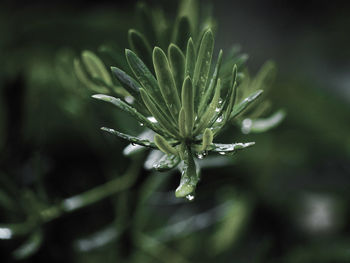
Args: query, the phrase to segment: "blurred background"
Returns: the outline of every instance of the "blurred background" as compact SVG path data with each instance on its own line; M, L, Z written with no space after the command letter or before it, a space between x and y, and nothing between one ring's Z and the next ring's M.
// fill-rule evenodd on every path
M127 143L102 132L100 126L121 127L123 131L137 134L143 130L138 123L116 109L92 100L90 94L75 76L72 62L84 49L100 52L102 44L112 46L123 66L123 49L129 47L127 36L128 29L141 27L135 9L138 1L1 1L0 8L0 239L1 262L208 262L346 262L350 262L350 177L350 33L350 2L253 0L237 1L199 1L201 12L211 12L217 26L215 49L229 50L232 44L239 44L250 57L246 64L253 76L267 60L273 60L277 66L277 76L268 94L274 110L283 109L286 113L285 119L276 127L264 133L243 133L239 125L233 125L221 136L220 141L256 142L255 146L231 157L210 156L200 162L202 168L202 178L192 202L176 199L173 192L179 181L179 171L160 173L144 169L147 152L130 157L123 156L123 150ZM160 1L144 1L152 8L163 9L170 22L174 21L178 5L177 1ZM106 66L112 65L106 56Z

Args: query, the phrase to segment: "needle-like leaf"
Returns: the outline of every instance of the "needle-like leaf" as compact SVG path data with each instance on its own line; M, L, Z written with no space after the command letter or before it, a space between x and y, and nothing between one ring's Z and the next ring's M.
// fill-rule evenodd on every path
M158 160L153 164L153 168L156 170L161 172L170 170L174 168L179 164L180 160L179 156L175 155L168 155L166 154Z
M158 134L157 133L154 137L154 141L159 150L160 150L167 154L178 155L178 153L176 149L170 145L166 139L160 135Z
M195 68L196 54L192 38L189 38L188 42L187 43L186 55L185 68L185 76L190 76L188 77L193 78L194 70Z
M221 65L223 52L224 51L220 50L215 68L212 76L210 80L208 88L205 90L204 97L200 99L199 111L198 109L199 116L201 116L208 102L211 98L213 94L214 89L217 83L217 80L218 78Z
M148 140L139 138L134 136L129 135L122 133L110 128L104 127L103 127L100 129L109 133L119 137L130 142L131 143L136 144L147 147L157 149L157 146L152 142Z
M209 73L214 45L214 40L212 32L209 28L205 33L202 39L199 50L195 66L193 78L193 82L195 98L195 110L197 111L198 104L200 99L203 96Z
M239 114L243 111L252 103L263 93L263 90L258 90L246 98L241 102L237 105L233 107L233 110L230 115L230 120L237 116Z
M135 109L123 101L121 99L106 95L101 94L97 94L92 96L93 98L104 101L108 102L119 108L121 110L131 115L132 116L141 123L143 124L150 129L158 133L162 133L163 131L159 126L154 123L151 122L148 118L144 116Z
M234 153L235 151L245 149L245 148L253 146L255 143L256 142L250 142L246 143L242 143L224 144L212 143L208 148L209 151L216 152L223 155L230 154Z
M170 44L169 48L168 49L168 53L169 61L176 85L178 92L178 94L181 94L182 85L184 80L185 72L185 57L183 53L180 49L180 48L173 44Z
M152 57L151 59L152 50L147 40L141 33L134 29L130 29L128 33L128 38L131 49L137 54L148 67L152 67Z
M158 121L161 126L171 134L173 135L173 136L178 134L178 133L170 121L158 110L157 106L153 103L151 99L145 90L141 89L140 88L140 93L143 101L146 106L148 109L152 114L154 118Z
M91 90L95 92L104 93L109 93L108 87L107 89L106 87L99 85L95 84L87 75L87 74L84 69L82 63L78 60L80 59L75 59L74 62L74 69L77 77L79 81L80 81L87 87Z
M186 125L185 126L186 131L186 135L190 135L192 133L194 122L194 107L193 88L192 83L190 77L186 77L186 78L183 84L182 91L182 107L184 108Z
M113 83L110 75L102 61L92 52L87 50L84 50L82 54L82 60L87 70L91 75L94 78L98 78L102 80L108 85L113 85Z
M208 146L212 144L213 139L213 135L212 131L208 128L206 128L203 133L202 145L200 149L200 151L204 151L207 150Z
M126 49L125 54L126 52L126 57L129 65L137 79L150 96L152 100L159 108L163 115L171 115L165 104L157 81L153 75L142 61L135 53L130 50Z
M179 118L178 122L179 132L182 137L185 138L187 134L186 127L186 120L185 111L183 107L182 107L179 114Z
M161 93L168 108L170 112L174 119L178 119L178 114L181 107L180 99L173 75L172 74L166 55L159 47L155 47L153 51L153 60L155 71L159 85Z
M194 135L195 136L202 132L204 128L206 128L208 124L215 114L218 104L220 98L221 82L219 78L216 87L214 96L209 106L203 115L199 120L199 122L195 130Z

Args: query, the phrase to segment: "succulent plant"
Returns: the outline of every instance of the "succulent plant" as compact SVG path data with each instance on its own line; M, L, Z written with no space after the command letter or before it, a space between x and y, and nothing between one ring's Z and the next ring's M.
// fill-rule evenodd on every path
M199 174L194 157L203 158L210 152L226 155L232 154L239 150L252 146L255 142L224 144L214 143L213 139L223 130L224 126L241 112L261 95L262 90L258 90L237 104L236 100L237 88L237 66L233 64L231 78L225 81L220 78L220 70L223 52L219 52L215 67L211 71L211 66L214 44L213 32L209 28L203 35L197 53L191 38L187 41L186 54L184 54L176 44L170 44L167 53L157 46L153 50L153 59L155 77L140 58L130 50L125 51L127 61L136 79L115 66L111 68L112 72L133 98L126 101L108 95L100 94L93 95L93 98L109 102L131 115L143 125L154 132L154 141L129 135L113 129L102 127L103 130L129 141L134 145L139 145L160 150L165 154L154 163L153 167L158 170L171 169L179 165L182 170L180 184L175 192L176 197L185 197L191 199L195 191L196 186L199 180Z

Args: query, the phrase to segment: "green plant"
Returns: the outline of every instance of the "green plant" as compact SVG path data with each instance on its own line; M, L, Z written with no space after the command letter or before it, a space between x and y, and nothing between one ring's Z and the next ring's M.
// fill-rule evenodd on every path
M194 157L203 158L210 152L226 155L232 154L239 150L252 146L255 142L243 143L223 144L213 143L213 139L222 131L225 125L239 114L262 94L262 90L258 90L240 102L236 104L237 82L237 66L233 64L231 76L227 79L220 79L220 68L222 61L222 49L220 51L214 68L211 72L211 66L214 44L214 38L212 32L209 28L203 35L197 53L191 37L188 41L185 55L178 46L173 43L169 45L167 54L159 47L154 47L152 59L154 67L155 77L139 57L130 50L126 49L126 57L128 64L137 80L132 77L117 67L111 67L112 71L119 81L132 97L129 103L118 98L101 94L93 95L93 98L109 102L131 115L141 123L155 133L154 141L125 134L113 129L102 127L103 130L136 144L162 151L165 155L154 163L153 167L158 170L166 170L171 169L179 165L181 172L180 184L175 193L177 197L185 197L192 199L197 184L200 178Z

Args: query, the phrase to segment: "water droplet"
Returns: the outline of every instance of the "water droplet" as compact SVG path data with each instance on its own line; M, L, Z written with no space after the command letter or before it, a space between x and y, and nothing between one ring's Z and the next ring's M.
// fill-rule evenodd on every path
M127 96L124 98L127 103L132 104L134 102L134 98L131 96Z
M155 123L157 123L157 120L152 116L147 118L150 122Z
M186 199L190 201L193 201L195 197L194 195L188 194L190 195L186 195Z
M217 123L221 123L223 121L223 117L221 115L216 121Z
M220 155L226 155L226 152L219 152Z
M139 123L139 124L141 127L144 126L144 123Z
M247 118L243 120L242 123L242 128L241 126L242 133L246 134L250 133L251 128L253 123L251 119Z
M196 153L197 158L200 159L204 159L208 154L208 152L207 151L203 151L199 153Z
M223 102L224 101L220 98L218 102L218 103L220 106Z
M217 112L221 111L220 110L220 108L218 107L214 110Z

